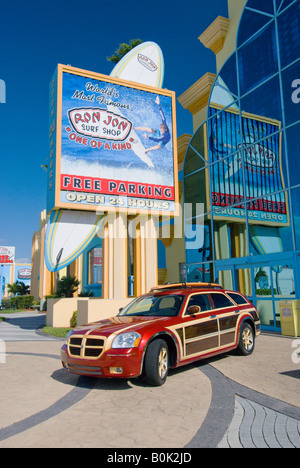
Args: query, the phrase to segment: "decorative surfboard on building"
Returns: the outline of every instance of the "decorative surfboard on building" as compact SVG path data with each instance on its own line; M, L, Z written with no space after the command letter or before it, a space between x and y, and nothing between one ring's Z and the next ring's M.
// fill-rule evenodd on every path
M59 210L52 211L47 227L45 241L45 260L48 270L52 272L61 270L71 263L84 252L99 230L104 220L104 214L99 214L92 212Z
M101 223L102 217L92 212L84 212L58 209L52 211L46 230L45 247L45 260L47 268L52 272L61 270L71 263L84 252L98 231ZM110 75L124 80L131 81L153 87L161 88L163 84L164 72L164 61L162 52L159 46L153 42L145 42L135 47L123 57L113 69ZM130 136L132 144L132 149L141 160L150 167L154 167L152 160L145 152L145 148L136 132L132 129ZM108 111L112 109L107 106Z

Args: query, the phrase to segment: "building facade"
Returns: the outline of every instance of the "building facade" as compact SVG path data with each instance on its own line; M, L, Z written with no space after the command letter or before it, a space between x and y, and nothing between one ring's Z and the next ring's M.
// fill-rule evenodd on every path
M184 203L203 203L203 215L192 215L190 223L203 226L204 234L200 244L186 250L186 280L217 281L225 287L239 290L248 296L258 308L263 327L274 330L280 330L279 302L284 299L300 299L300 161L299 157L300 139L300 64L299 53L300 31L300 0L250 0L243 2L231 0L228 4L230 19L218 17L199 39L216 53L218 74L207 74L184 93L178 100L193 114L195 132L188 146L183 166Z

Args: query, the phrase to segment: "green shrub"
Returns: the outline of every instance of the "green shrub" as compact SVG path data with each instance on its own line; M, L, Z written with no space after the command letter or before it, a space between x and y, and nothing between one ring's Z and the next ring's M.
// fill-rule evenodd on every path
M256 295L259 296L272 295L272 292L270 288L268 289L256 289ZM273 294L275 295L277 294L277 290L273 288Z
M86 290L78 294L78 297L94 297L94 292L92 291L86 291Z
M14 307L11 306L11 302L10 298L3 298L2 301L1 305L2 309L10 309Z
M34 297L29 295L25 295L23 296L16 296L8 298L2 299L2 308L7 309L15 309L19 310L30 309L32 306L34 301Z
M73 328L77 326L77 311L74 311L70 322L71 327Z
M60 297L69 297L67 298L73 297L73 295L78 289L80 283L81 282L76 279L76 277L72 277L70 275L64 276L58 281L57 290L57 295Z

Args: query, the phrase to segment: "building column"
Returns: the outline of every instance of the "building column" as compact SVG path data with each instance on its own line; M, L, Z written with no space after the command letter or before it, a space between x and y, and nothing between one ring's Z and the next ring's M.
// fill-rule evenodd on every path
M103 298L114 299L127 298L127 215L122 213L110 213L107 217L107 224L104 230L104 240L103 250L104 254L103 269Z
M158 284L158 272L157 255L158 221L157 217L151 216L150 218L146 215L144 216L140 216L140 264L141 286L141 294L149 292L150 288Z

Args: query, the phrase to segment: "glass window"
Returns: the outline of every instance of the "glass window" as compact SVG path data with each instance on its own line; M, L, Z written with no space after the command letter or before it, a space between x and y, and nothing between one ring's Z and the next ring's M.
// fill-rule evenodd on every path
M293 208L294 222L296 241L296 250L300 250L300 189L299 187L297 188L292 190L291 193L291 201Z
M289 210L289 205L287 192L281 192L269 197L265 197L251 202L247 204L247 210L249 223L250 255L261 255L278 253L286 251L291 251L294 247L293 242L292 229Z
M288 6L296 0L276 0L276 4L280 7L279 9L280 11L284 10Z
M210 232L210 223L207 222L203 225L201 218L198 225L193 224L185 223L185 236L186 258L186 262L189 264L194 264L201 263L209 261L212 257L211 237ZM204 281L203 275L198 281Z
M208 169L205 169L196 173L192 175L187 176L184 180L184 198L185 204L192 203L195 207L197 203L204 203L203 211L207 213L207 204L206 187L209 187L209 174Z
M262 326L273 327L277 325L276 322L276 315L274 318L274 311L273 302L270 298L269 300L263 299L265 300L257 300L257 308L261 323Z
M292 265L280 265L271 267L272 278L273 288L273 292L274 296L295 296L295 290L294 273Z
M179 312L182 303L185 296L177 295L162 296L154 295L152 296L140 297L136 300L132 302L121 311L119 315L124 316L138 316L136 315L145 316L163 316L170 317L177 316Z
M243 180L243 171L240 162L239 154L228 158L211 166L211 179L212 200L213 208L218 210L221 208L233 205L239 205L239 203L243 201L244 197Z
M252 8L255 9L271 14L273 14L273 0L248 0L247 5L248 8Z
M239 305L248 304L248 302L244 297L239 294L233 293L227 293L230 297L232 299L236 302L235 303Z
M225 289L230 289L232 290L234 288L233 283L233 274L231 270L219 270L218 273L218 283Z
M258 268L254 268L254 274L256 293L257 296L267 296L272 294L271 291L271 281L270 268L268 267L256 267Z
M278 17L278 30L280 50L281 60L281 66L284 67L296 60L299 56L300 27L300 2L298 1L292 5Z
M248 268L239 268L236 273L237 275L237 279L238 283L237 290L246 296L251 297L252 295L251 273L251 270Z
M269 77L278 72L278 65L276 44L275 27L274 22L271 24L248 43L238 51L239 75L241 95L243 95L255 86L257 86Z
M241 141L240 119L238 110L234 110L231 108L220 110L212 105L211 105L209 109L208 132L208 142L209 162L215 162L234 153L239 149L239 145Z
M231 258L237 258L249 255L248 240L245 217L245 207L241 206L230 207L219 210L219 215L214 215L214 224L215 260L221 260Z
M206 126L202 125L197 131L194 135L187 150L184 166L184 174L185 176L198 170L204 167L206 163L205 158L204 134L206 130Z
M206 263L200 264L187 264L187 282L203 282L208 283L213 282L213 267L212 263Z
M275 131L277 126L269 125L256 121L254 131L259 133L250 133L245 137L248 141L243 152L244 166L245 170L244 175L247 199L260 197L267 194L283 190L285 187L282 170L282 134L278 133L271 137L258 141L263 135L263 131L268 131L267 127L271 127Z
M214 304L214 308L217 309L228 307L232 307L234 305L230 300L230 299L223 294L221 293L212 293L211 296L212 299Z
M231 231L227 220L222 220L222 215L220 216L214 216L213 229L214 227L214 236L215 258L217 260L221 260L228 259L232 257ZM223 275L219 276L220 282L224 287L223 279ZM231 212L230 208L221 211L222 213L227 212Z
M200 294L198 295L193 295L190 299L187 308L191 306L200 306L202 312L210 310L211 308L209 300L206 294Z
M241 26L238 33L238 46L242 45L245 41L251 37L269 22L271 19L268 15L262 14L258 12L254 12L247 9L246 8L243 14ZM260 5L264 2L259 1Z
M300 178L300 159L299 155L300 141L300 124L298 124L286 130L286 135L288 151L288 159L290 180L291 186L299 184ZM300 108L300 103L299 106Z
M270 120L276 120L282 127L282 109L280 93L279 78L280 77L276 76L269 80L258 88L253 91L246 96L241 99L241 110L246 113L250 113L258 119L261 120L265 119Z
M235 107L234 102L237 99L238 95L237 72L236 67L236 52L225 62L215 82L215 84L211 94L210 102L214 103L219 104L225 107L229 105Z

